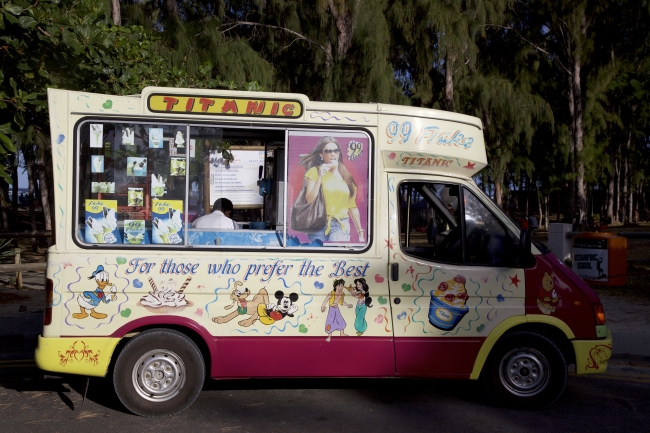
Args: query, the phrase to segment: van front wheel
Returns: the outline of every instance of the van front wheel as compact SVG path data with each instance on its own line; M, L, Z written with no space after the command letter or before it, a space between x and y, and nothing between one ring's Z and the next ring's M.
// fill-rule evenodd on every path
M561 351L553 341L544 335L533 332L516 332L504 336L498 341L488 358L482 374L485 385L490 394L500 403L506 406L524 409L540 409L548 406L555 402L563 392L567 379L567 367L565 359Z
M195 343L182 333L171 330L151 330L138 334L129 341L119 355L115 364L113 378L114 386L117 396L127 409L139 416L168 416L182 412L192 404L201 391L205 375L205 367L202 355Z

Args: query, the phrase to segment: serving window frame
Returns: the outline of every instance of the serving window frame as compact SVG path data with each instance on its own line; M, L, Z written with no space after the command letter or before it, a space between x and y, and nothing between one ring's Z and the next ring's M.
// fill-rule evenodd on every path
M194 119L181 119L172 117L163 119L144 116L131 117L113 116L84 116L76 121L73 127L73 188L71 220L71 234L74 244L83 249L96 250L130 250L134 251L151 250L167 251L172 250L181 251L185 250L200 251L240 251L244 252L265 251L283 251L289 253L301 252L361 254L369 250L373 245L375 213L375 198L376 161L375 136L365 127L349 127L338 125L334 128L327 128L322 125L298 125L291 123L264 123L256 124L237 122L198 121ZM216 245L211 246L188 244L188 236L184 235L182 245L168 244L86 243L81 236L80 211L86 198L82 198L80 188L81 168L80 164L81 146L80 130L83 125L92 123L111 123L116 124L125 123L143 125L175 126L187 130L187 140L189 146L190 137L190 130L193 126L202 127L212 127L226 129L250 129L284 131L285 138L284 147L287 151L289 132L304 131L310 133L322 132L323 134L334 135L338 132L346 133L357 132L366 135L368 139L368 189L366 198L367 208L365 245L330 246L326 244L318 247L295 245L287 245L288 214L287 195L287 166L288 152L285 151L285 161L284 210L285 214L281 232L283 243L278 247L261 247ZM188 230L188 207L190 154L188 146L185 157L186 161L185 189L183 203L183 216L184 230Z

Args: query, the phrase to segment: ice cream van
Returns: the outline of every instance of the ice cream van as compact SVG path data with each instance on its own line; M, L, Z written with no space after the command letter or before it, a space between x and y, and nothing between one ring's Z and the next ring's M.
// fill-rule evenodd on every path
M497 402L521 408L540 408L555 402L564 390L570 365L579 374L604 373L613 345L599 297L567 267L509 219L471 180L487 163L481 120L476 117L430 109L380 104L312 102L305 95L148 87L136 96L117 96L48 89L56 214L54 244L49 250L47 268L47 307L35 357L39 368L52 372L111 378L118 398L132 413L147 416L173 415L187 409L198 396L206 378L327 377L408 377L482 380Z

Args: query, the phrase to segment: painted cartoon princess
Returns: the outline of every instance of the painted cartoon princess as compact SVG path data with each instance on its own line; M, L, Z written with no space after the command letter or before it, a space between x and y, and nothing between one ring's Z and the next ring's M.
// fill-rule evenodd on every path
M336 279L333 284L334 290L325 299L321 307L321 311L325 313L325 306L329 301L329 309L326 321L325 331L328 335L326 341L329 342L334 331L340 331L340 336L348 336L344 332L346 325L346 323L340 311L340 306L344 305L351 309L353 304L349 304L344 301L344 294L343 292L345 281L341 279Z
M357 335L360 336L367 330L367 323L365 317L368 308L372 308L372 299L369 295L369 287L364 278L354 279L355 286L351 291L352 295L358 299L355 310L355 316L356 316L354 325Z
M109 302L117 300L116 289L115 285L109 282L109 273L105 271L102 265L99 265L92 275L88 279L95 279L97 287L94 291L85 291L81 294L79 294L77 300L80 307L80 313L71 314L74 318L81 319L88 317L89 315L86 310L90 310L90 316L96 319L102 319L107 317L107 314L95 312L95 308L102 302L108 304ZM110 299L104 294L104 289L110 285L111 294Z

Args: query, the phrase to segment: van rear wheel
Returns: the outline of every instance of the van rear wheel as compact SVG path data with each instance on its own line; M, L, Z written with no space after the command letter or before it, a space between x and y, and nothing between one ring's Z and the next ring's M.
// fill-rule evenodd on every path
M497 343L490 354L482 372L483 380L489 393L502 405L524 409L540 409L548 406L555 402L563 392L567 379L567 364L561 351L553 341L544 335L534 332L517 332L503 336Z
M126 344L116 360L113 377L114 386L117 396L127 409L138 415L154 417L178 414L188 408L198 396L204 383L205 367L202 355L195 343L182 333L171 330L150 330L136 335Z

